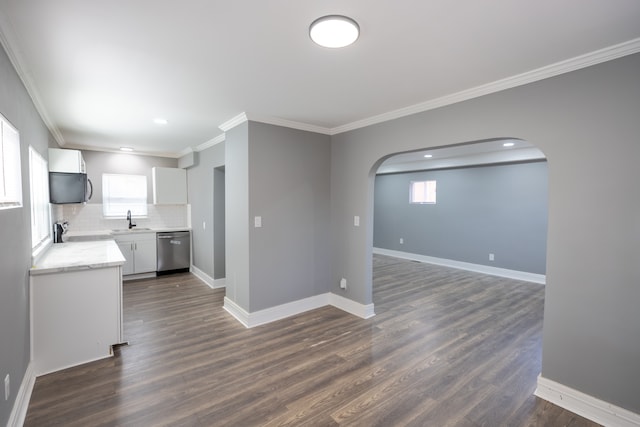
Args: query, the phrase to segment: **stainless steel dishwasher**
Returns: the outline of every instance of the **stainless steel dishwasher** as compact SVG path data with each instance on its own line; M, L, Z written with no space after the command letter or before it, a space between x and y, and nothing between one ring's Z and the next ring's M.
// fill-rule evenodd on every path
M157 275L171 273L189 271L190 265L190 231L180 231L178 232L161 232L157 233Z

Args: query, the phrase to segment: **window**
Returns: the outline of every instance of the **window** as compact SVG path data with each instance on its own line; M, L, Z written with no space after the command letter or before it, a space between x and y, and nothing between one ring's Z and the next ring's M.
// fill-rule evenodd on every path
M431 180L429 181L410 181L410 203L415 204L436 204L436 180Z
M103 215L107 218L125 218L129 209L133 216L142 217L147 216L147 177L143 175L103 174L102 179L103 205Z
M20 162L20 141L18 131L0 114L0 209L13 208L22 206L22 186Z
M49 201L48 167L47 162L33 147L29 146L30 187L32 248L34 253L47 244L51 238L50 206Z

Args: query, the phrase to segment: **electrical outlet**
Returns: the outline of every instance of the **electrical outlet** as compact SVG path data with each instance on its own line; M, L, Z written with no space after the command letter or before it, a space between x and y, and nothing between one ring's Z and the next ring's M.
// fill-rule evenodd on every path
M10 395L10 376L8 373L5 377L4 381L5 393L5 400L8 400Z
M400 238L399 241L400 244L404 244L404 239L402 238Z
M358 216L354 216L354 226L358 227L359 225L360 227L360 217Z
M341 289L345 289L346 291L347 286L347 282L345 278L342 278L340 281L340 287Z
M490 261L494 261L495 259L495 257L493 253L490 253L489 255L489 259Z

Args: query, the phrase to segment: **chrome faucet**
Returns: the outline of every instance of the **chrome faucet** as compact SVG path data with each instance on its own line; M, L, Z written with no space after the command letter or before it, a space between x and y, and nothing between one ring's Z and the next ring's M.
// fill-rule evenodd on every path
M127 212L127 216L126 220L127 219L129 223L128 226L128 228L131 229L137 225L134 223L132 223L132 215L130 210L128 210Z

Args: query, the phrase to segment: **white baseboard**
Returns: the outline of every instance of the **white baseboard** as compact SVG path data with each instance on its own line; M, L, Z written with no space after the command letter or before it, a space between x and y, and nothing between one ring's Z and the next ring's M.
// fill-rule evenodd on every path
M7 424L7 427L22 427L24 423L26 416L31 396L35 383L36 375L32 363L28 365L22 381Z
M228 312L247 328L250 328L279 320L315 309L329 305L334 306L339 309L362 318L367 319L375 315L373 304L365 305L356 302L338 295L330 293L325 293L261 310L250 313L225 296L223 308Z
M354 315L364 319L367 319L375 316L374 307L373 303L366 305L356 302L352 300L339 295L333 293L329 293L329 304L335 307Z
M422 262L486 274L541 284L546 284L546 275L532 273L506 269L471 263L416 254L399 251L380 248L373 248L373 253L383 255Z
M534 394L539 397L574 413L607 427L636 427L640 426L640 415L616 406L591 396L546 378L539 376L536 389Z
M249 328L249 313L247 312L233 301L225 296L224 301L223 308L237 320L247 328Z
M250 328L265 324L328 305L328 293L306 298L288 303L249 313L229 299L225 296L224 303L224 308L246 327Z
M215 288L214 283L214 279L208 275L203 271L193 265L191 265L191 273L193 274L206 284L211 288Z
M201 280L211 288L213 289L226 288L226 279L224 278L219 279L215 279L210 276L192 264L190 270L192 274L193 274Z

